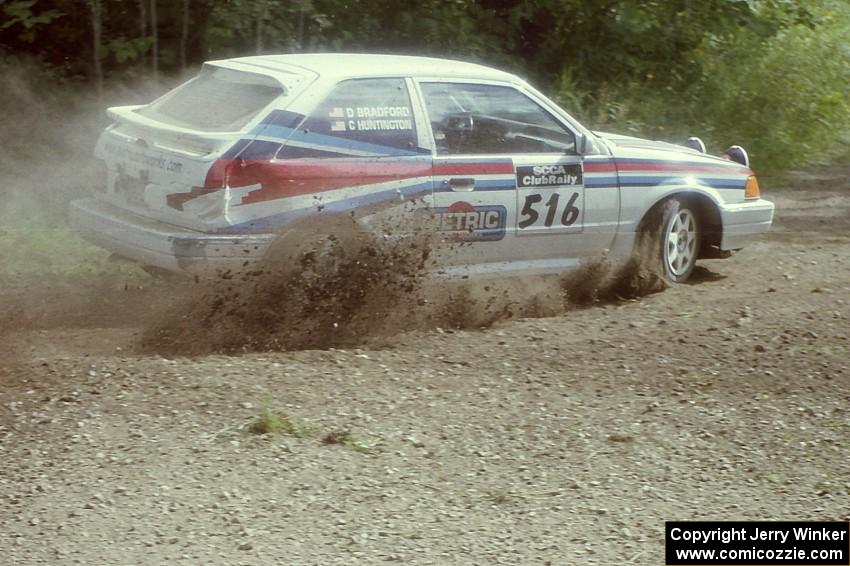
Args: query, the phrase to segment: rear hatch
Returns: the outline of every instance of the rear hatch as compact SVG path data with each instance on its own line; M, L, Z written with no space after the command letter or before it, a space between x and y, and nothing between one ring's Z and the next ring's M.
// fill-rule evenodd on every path
M251 129L273 109L285 108L316 76L301 69L281 70L239 61L207 63L196 77L147 105L109 108L108 114L114 122L101 135L94 154L106 164L106 191L100 197L122 208L147 217L186 228L208 232L220 230L230 225L228 210L229 204L224 175L227 162L254 137Z

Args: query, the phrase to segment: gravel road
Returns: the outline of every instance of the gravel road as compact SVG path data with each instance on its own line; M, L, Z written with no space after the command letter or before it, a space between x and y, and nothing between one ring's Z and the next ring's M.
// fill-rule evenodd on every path
M505 320L481 330L415 329L361 348L179 357L139 354L136 345L145 330L133 314L145 306L114 303L120 317L87 317L78 304L35 292L21 308L55 301L54 313L4 331L0 390L0 562L8 564L366 564L388 562L422 564L662 564L664 520L850 520L850 342L850 185L845 171L828 178L803 178L768 195L778 206L776 227L767 238L727 260L704 261L693 282L633 301L614 301L549 317Z

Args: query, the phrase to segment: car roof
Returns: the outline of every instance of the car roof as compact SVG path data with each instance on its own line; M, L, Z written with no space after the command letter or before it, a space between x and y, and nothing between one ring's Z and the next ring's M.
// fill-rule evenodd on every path
M266 70L286 73L297 72L297 67L324 77L342 79L370 76L397 76L457 78L521 82L516 76L496 69L473 63L447 59L402 55L338 53L312 53L306 54L266 55L245 57L212 62L234 64L245 67L258 67Z

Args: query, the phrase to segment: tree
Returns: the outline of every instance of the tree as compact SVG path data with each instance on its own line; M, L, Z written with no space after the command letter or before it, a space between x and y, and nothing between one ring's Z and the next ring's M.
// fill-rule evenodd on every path
M89 5L91 12L92 38L92 43L93 63L96 81L98 96L102 96L103 90L103 74L101 61L102 47L102 7L101 0L89 0Z
M255 32L255 53L262 54L264 50L264 43L263 39L264 29L264 23L268 15L268 4L267 0L255 0L255 11L256 9L255 23L256 27Z
M139 16L139 39L144 42L147 42L147 11L146 4L148 0L138 0ZM142 61L143 65L146 65L147 59L146 55L142 53Z
M159 34L158 25L157 4L157 0L150 0L151 35L152 39L152 67L153 79L155 84L159 82Z
M186 54L188 38L189 21L190 11L190 0L183 0L182 4L181 25L181 31L179 48L180 66L181 71L185 72L187 65L187 58Z

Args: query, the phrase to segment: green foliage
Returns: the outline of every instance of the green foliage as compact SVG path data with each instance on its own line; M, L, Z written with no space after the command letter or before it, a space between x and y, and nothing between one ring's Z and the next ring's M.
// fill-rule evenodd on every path
M841 133L850 128L850 14L846 10L844 16L829 22L824 21L815 29L804 26L797 26L782 31L768 42L761 44L742 38L722 54L729 63L720 65L721 54L714 54L712 64L706 64L707 72L694 97L714 125L715 135L737 136L739 142L750 149L754 161L775 170L794 166L820 157L834 145Z
M150 50L153 44L152 38L148 37L143 37L127 38L122 36L111 39L105 43L105 51L114 57L116 62L121 65L143 59Z
M749 27L727 30L725 37L710 35L691 51L689 64L696 72L689 74L671 72L660 78L650 70L638 78L603 82L596 85L576 80L568 70L563 71L556 86L557 97L578 115L600 129L671 140L682 140L691 135L700 135L716 154L735 142L746 147L756 168L762 171L774 172L834 155L850 125L850 7L839 2L811 6L806 18L796 14L770 30L774 34L767 37L752 33Z
M250 423L246 427L247 432L259 435L273 435L282 434L294 436L297 438L303 438L313 433L314 428L310 423L296 421L284 412L274 411L265 406L257 417Z
M27 43L32 43L35 38L36 27L47 25L66 14L57 9L50 9L37 13L32 12L37 0L20 0L5 3L2 7L2 11L7 20L0 25L0 30L5 30L11 28L23 28L18 34L18 38Z
M49 281L53 283L89 280L96 276L101 279L114 276L116 280L124 281L144 278L144 274L134 265L110 261L110 253L85 242L63 222L48 220L44 218L26 218L20 219L0 218L0 285L10 284L21 281Z
M384 0L357 0L345 3L348 9L339 9L339 2L335 0L314 0L315 9L327 15L328 26L321 31L317 41L333 49L392 51L422 54L440 54L446 56L482 57L501 51L500 38L482 26L480 3L464 0L424 0L406 5L402 10L397 3Z
M282 4L266 0L233 0L226 2L217 2L213 4L206 32L206 41L214 57L236 56L247 52L256 53L271 53L301 51L305 45L305 37L299 37L299 29L307 29L313 35L322 33L330 24L325 14L316 9L312 0L303 0ZM308 38L309 44L316 44Z

